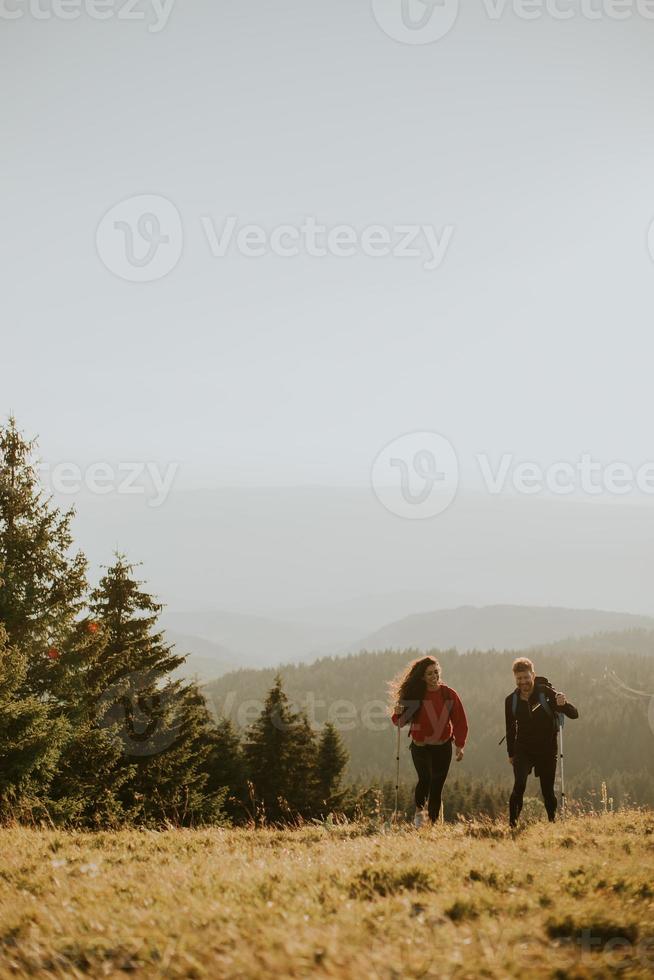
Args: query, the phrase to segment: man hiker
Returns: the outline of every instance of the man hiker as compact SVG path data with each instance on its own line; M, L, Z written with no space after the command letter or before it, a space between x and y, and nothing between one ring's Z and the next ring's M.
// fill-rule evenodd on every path
M511 827L515 827L522 808L528 776L533 768L534 774L539 777L542 794L549 821L555 821L557 801L554 789L557 760L558 715L562 714L572 719L578 718L578 710L567 701L565 694L555 692L547 678L536 676L532 661L526 658L516 659L512 666L516 687L505 699L506 738L509 760L514 772L514 784L509 803L509 819Z

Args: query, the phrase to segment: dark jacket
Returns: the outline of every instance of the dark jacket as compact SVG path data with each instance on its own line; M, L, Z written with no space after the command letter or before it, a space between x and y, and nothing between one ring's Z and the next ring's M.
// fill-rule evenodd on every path
M571 719L577 719L579 715L578 711L570 702L561 708L556 705L556 693L545 677L537 677L529 701L523 701L517 688L517 718L513 714L514 691L505 698L506 741L508 754L512 759L518 750L534 759L556 754L557 749L556 745L557 729L555 723L555 713L562 714ZM540 693L544 695L551 712L546 711L541 702Z

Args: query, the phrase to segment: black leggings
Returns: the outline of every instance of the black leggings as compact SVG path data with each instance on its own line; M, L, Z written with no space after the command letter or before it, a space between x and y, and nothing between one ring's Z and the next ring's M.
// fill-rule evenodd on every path
M537 768L540 781L541 791L549 820L554 820L557 808L557 800L554 790L557 760L556 755L543 757L537 760L531 758L523 752L516 750L513 763L514 775L514 784L509 803L509 815L511 824L516 822L522 809L524 795L528 776L533 766Z
M428 813L432 823L437 820L440 812L443 787L448 774L452 758L452 741L439 745L428 745L419 746L412 742L410 748L412 759L418 775L418 782L415 789L415 801L417 809L422 810L428 798Z

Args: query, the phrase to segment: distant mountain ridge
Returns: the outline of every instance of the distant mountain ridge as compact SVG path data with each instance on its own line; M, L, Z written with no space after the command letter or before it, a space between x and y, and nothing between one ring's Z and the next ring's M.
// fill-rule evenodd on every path
M161 621L169 642L176 644L176 654L189 654L186 664L177 670L177 676L195 677L203 684L236 669L273 668L281 664L310 663L323 656L343 657L364 650L422 650L437 649L517 650L589 636L637 629L654 630L654 618L625 613L552 607L508 605L479 606L465 605L456 608L413 614L389 623L356 642L353 627L337 622L299 623L217 610L163 614Z
M166 642L174 645L174 655L179 656L187 656L187 661L174 672L174 678L193 679L202 684L210 681L239 668L239 660L226 648L197 636L184 634L167 629L165 633Z
M285 662L311 660L332 653L343 653L356 634L355 630L321 624L299 624L271 618L216 610L202 610L195 612L164 612L161 617L161 627L166 633L168 642L176 644L175 654L189 654L188 663L179 669L178 676L197 676L202 682L239 668L263 668Z
M387 625L363 638L349 649L353 653L361 650L410 649L425 650L434 648L465 650L521 650L535 645L552 643L570 638L634 629L654 630L654 618L634 614L597 610L585 610L546 606L493 605L480 607L470 606L411 615Z

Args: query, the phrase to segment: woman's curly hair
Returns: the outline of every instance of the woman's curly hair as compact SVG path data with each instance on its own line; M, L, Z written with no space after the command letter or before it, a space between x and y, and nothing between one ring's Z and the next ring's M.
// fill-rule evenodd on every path
M434 657L430 655L414 660L389 683L389 696L392 708L399 703L405 706L414 705L424 700L427 689L427 684L424 678L425 670L431 665L435 665L440 679L441 673L441 667L439 661Z

